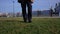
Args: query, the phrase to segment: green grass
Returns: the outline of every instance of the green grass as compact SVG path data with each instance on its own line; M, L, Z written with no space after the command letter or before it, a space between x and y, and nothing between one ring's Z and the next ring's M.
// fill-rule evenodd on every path
M32 19L32 23L27 23L23 22L23 19L21 18L0 18L0 34L60 34L60 18L34 18Z

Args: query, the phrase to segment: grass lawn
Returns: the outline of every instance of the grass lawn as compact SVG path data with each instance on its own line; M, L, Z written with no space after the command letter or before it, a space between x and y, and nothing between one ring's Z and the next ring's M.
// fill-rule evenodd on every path
M60 18L34 18L32 19L32 23L27 23L23 22L23 19L21 18L0 18L0 34L60 34Z

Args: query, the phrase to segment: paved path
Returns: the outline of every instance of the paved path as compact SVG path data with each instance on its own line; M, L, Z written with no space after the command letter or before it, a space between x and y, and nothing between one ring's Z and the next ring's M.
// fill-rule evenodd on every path
M52 16L54 17L46 16L41 16L37 17L31 17L34 18L60 18L59 16ZM22 17L0 17L1 18L24 18Z
M60 17L56 16L50 17L48 16L44 17L46 16L42 17L32 17L35 18L60 18Z

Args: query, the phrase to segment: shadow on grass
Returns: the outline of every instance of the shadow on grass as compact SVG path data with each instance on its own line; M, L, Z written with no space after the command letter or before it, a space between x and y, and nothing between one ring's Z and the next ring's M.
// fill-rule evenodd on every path
M29 22L19 21L19 22L24 23L29 23ZM30 24L31 23L32 23L31 21Z
M27 23L29 22L25 22L22 20L17 21L19 20L0 20L0 22L16 22L23 23Z

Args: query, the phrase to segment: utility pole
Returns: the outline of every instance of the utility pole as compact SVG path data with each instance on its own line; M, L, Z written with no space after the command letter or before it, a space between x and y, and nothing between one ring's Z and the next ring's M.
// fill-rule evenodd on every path
M15 17L14 8L14 4L15 2L13 0L13 17Z

